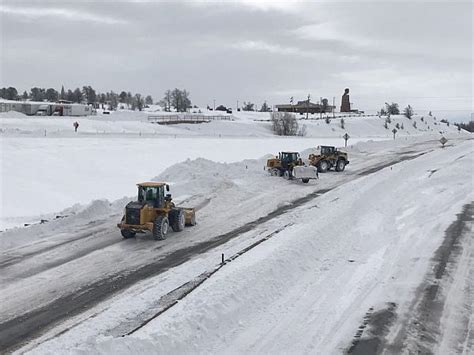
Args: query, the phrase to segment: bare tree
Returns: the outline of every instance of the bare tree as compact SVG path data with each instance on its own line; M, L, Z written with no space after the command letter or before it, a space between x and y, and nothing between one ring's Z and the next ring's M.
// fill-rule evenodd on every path
M271 115L272 127L275 134L282 136L292 136L297 135L298 131L298 123L294 115L287 112L272 112Z

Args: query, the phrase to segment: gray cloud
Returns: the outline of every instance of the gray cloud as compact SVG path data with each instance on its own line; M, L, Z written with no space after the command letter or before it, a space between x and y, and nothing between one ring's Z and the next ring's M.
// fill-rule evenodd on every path
M346 86L351 88L352 100L360 109L376 110L387 100L397 101L402 105L410 104L419 109L472 110L473 82L472 22L473 6L470 2L382 2L328 3L255 1L225 2L150 2L120 1L69 2L6 1L1 11L2 48L0 86L11 85L23 90L33 86L72 87L89 84L100 90L128 90L160 97L166 88L185 87L191 91L193 101L200 105L211 104L213 100L228 105L235 105L236 100L251 100L260 104L265 100L273 104L287 101L291 95L303 99L309 92L314 97L339 97Z

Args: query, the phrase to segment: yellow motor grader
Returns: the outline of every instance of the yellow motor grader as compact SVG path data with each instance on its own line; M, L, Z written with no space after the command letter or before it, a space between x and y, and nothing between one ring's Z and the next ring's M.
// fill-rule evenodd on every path
M318 172L324 173L333 168L338 172L344 171L345 167L349 162L347 153L338 150L333 146L320 146L320 154L310 154L309 159L310 165L315 166L318 170Z
M174 232L179 232L183 230L185 226L194 226L196 223L195 210L191 208L176 207L172 201L171 194L165 194L165 190L169 193L169 184L158 182L145 182L137 184L138 188L138 199L127 204L125 208L125 213L121 221L118 225L121 231L122 236L127 239L135 237L136 233L143 233L150 230L155 240L164 240L169 230L170 225Z

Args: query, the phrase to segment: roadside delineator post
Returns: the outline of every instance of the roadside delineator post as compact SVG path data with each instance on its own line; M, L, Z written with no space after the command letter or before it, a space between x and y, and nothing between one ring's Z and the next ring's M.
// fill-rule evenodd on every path
M345 135L343 137L345 141L345 147L347 147L347 142L350 137L346 132Z
M223 266L224 262L224 253L222 253L221 256L221 263Z

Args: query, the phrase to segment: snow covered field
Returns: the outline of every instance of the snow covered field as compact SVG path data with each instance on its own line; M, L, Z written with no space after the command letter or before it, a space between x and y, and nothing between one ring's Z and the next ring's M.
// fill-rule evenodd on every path
M435 121L433 117L426 116L422 121L418 118L419 128L415 129L410 121L403 117L393 117L389 130L384 128L383 121L377 117L356 117L346 118L345 129L340 128L339 118L328 124L319 120L300 121L300 126L305 125L307 133L305 137L275 137L271 131L269 122L261 122L269 119L269 113L238 112L234 117L234 121L219 121L202 124L188 124L164 126L148 123L146 112L113 112L110 117L94 116L88 118L54 117L31 117L13 112L1 114L0 146L1 150L0 230L53 217L61 211L78 203L86 204L95 199L105 198L112 200L135 194L135 183L149 179L175 163L189 159L201 157L220 162L233 162L288 150L300 151L320 145L343 145L342 135L347 132L351 137L349 144L353 145L360 141L392 139L391 127L402 123L406 128L399 133L401 140L429 133L439 136L438 128L443 132L455 133L456 129ZM81 123L77 135L73 130L72 123L77 120ZM19 200L28 202L28 204L17 204Z

